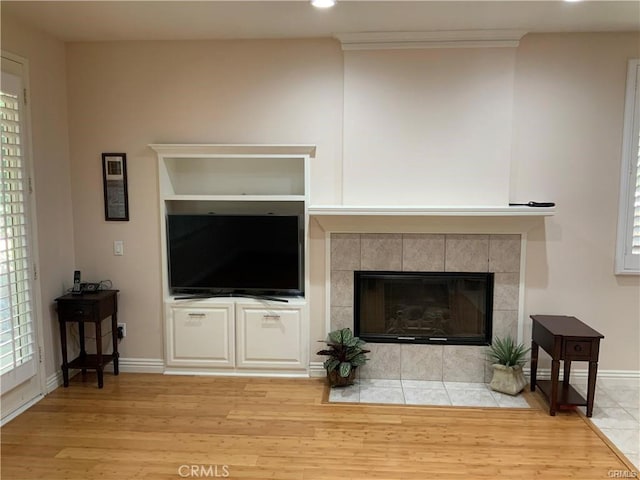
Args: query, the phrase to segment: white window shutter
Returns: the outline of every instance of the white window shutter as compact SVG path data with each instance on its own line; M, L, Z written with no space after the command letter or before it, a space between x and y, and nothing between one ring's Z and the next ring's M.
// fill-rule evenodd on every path
M630 60L628 66L627 86L624 119L622 158L617 242L616 246L615 269L615 274L640 274L640 60Z
M35 340L32 289L32 262L28 232L29 181L25 164L23 102L24 91L21 77L5 71L3 67L0 100L1 157L0 162L0 373L2 377L2 389L3 393L23 382L36 373Z

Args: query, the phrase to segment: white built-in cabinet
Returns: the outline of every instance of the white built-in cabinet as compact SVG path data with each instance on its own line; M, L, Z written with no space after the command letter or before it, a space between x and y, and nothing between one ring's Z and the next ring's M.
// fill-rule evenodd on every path
M174 297L169 290L165 215L172 213L264 214L272 212L303 215L305 234L304 268L305 274L305 292L309 292L307 238L309 194L309 161L315 154L315 146L307 145L157 144L149 145L157 153L158 165L162 277L165 342L165 373L307 374L309 363L309 318L306 297L288 298L286 302L240 298L221 298L185 300Z
M178 302L168 301L166 307L167 326L166 330L167 352L166 365L181 367L235 367L235 311L233 303L207 303L184 305Z
M306 309L306 300L299 298L290 298L287 303L249 299L214 298L198 300L171 300L166 303L167 328L166 333L167 351L166 366L181 369L234 368L274 372L306 370L308 335Z
M238 367L254 369L299 369L306 368L306 344L308 340L306 325L303 321L305 317L305 302L291 300L287 306L281 306L245 303L236 304L236 358Z

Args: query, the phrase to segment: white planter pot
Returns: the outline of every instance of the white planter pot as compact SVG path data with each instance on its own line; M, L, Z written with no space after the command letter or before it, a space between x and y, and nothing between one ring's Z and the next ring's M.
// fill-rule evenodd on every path
M493 377L490 386L492 390L511 395L516 395L523 390L527 383L520 365L512 366L508 367L500 364L493 364Z

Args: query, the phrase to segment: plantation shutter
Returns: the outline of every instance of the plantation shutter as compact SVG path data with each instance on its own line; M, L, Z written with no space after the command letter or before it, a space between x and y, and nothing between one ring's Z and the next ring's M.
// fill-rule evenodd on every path
M638 142L638 147L636 151L636 161L635 182L634 205L632 240L631 252L635 255L640 255L640 131L637 138Z
M29 239L28 209L29 205L29 182L26 165L25 152L24 92L20 65L16 64L18 69L17 74L12 71L6 71L5 67L12 62L6 62L3 58L2 81L0 89L0 121L1 137L0 148L1 152L0 171L0 368L2 394L28 379L36 373L32 278L32 264Z
M629 60L628 69L623 136L618 229L618 237L616 247L616 257L615 270L616 274L640 274L640 59Z

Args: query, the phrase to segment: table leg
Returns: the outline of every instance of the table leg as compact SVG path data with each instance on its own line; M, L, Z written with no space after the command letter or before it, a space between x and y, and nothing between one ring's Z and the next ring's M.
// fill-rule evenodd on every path
M563 386L562 393L562 403L568 403L568 397L570 381L570 376L571 360L564 360Z
M119 359L118 346L117 323L117 313L114 312L112 315L112 333L113 353L113 357L114 375L119 375Z
M560 365L560 360L552 360L551 381L551 393L549 401L550 401L550 415L555 416L557 410L558 398L558 385Z
M532 341L531 346L531 354L530 385L530 389L532 392L535 391L536 386L537 370L539 346L535 341Z
M85 325L83 321L79 321L78 324L79 335L80 349L80 357L85 357L86 355L85 338ZM87 370L86 368L82 368L81 371L82 375L86 374Z
M589 364L588 382L587 399L587 408L586 413L587 417L591 417L593 412L594 399L595 395L596 379L597 369L598 363L591 361Z
M103 388L103 369L102 350L101 327L101 321L95 321L96 345L96 369L98 380L98 388Z
M63 376L63 383L64 387L69 387L69 376L67 358L67 345L66 324L63 320L59 322L60 328L60 334L62 354L62 363L61 367Z

